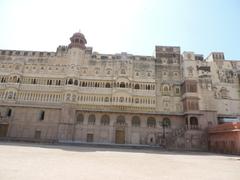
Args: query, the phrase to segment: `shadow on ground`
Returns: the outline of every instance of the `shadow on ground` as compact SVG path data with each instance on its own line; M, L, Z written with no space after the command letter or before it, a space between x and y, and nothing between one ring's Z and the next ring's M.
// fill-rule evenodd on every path
M106 145L86 144L66 144L68 143L60 144L49 144L22 142L12 142L0 141L0 147L3 146L15 146L28 147L32 147L48 149L57 149L65 151L82 152L97 152L101 151L106 152L114 152L143 153L173 155L186 155L207 156L219 156L230 157L235 155L219 154L207 152L191 151L182 151L170 150L166 150L160 147L159 148L155 147L146 147L120 146Z

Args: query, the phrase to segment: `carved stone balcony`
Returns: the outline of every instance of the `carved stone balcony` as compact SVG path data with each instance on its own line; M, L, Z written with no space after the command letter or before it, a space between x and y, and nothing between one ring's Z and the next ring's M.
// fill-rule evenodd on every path
M21 84L19 87L20 90L25 90L40 91L62 91L63 89L63 87L61 86L52 85L48 85L32 84Z

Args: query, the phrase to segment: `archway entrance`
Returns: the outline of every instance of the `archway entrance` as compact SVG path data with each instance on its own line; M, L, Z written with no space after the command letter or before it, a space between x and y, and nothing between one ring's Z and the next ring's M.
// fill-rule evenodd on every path
M118 144L125 144L125 128L126 124L125 117L121 115L119 115L116 120L116 126L115 139L115 143Z
M6 137L7 135L9 124L0 124L0 137Z
M118 144L125 144L125 130L116 130L115 139L115 143Z

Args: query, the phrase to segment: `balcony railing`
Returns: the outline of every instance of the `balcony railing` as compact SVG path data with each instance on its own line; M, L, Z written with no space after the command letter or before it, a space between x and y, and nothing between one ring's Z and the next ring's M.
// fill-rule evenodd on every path
M200 125L186 125L186 129L191 130L200 130L201 129Z

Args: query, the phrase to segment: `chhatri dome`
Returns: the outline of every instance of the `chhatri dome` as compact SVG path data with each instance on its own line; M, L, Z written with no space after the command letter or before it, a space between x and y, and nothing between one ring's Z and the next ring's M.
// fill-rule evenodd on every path
M75 32L77 33L74 33L72 37L70 39L71 42L68 47L71 48L76 48L85 49L86 47L85 45L87 42L84 35L80 32Z

